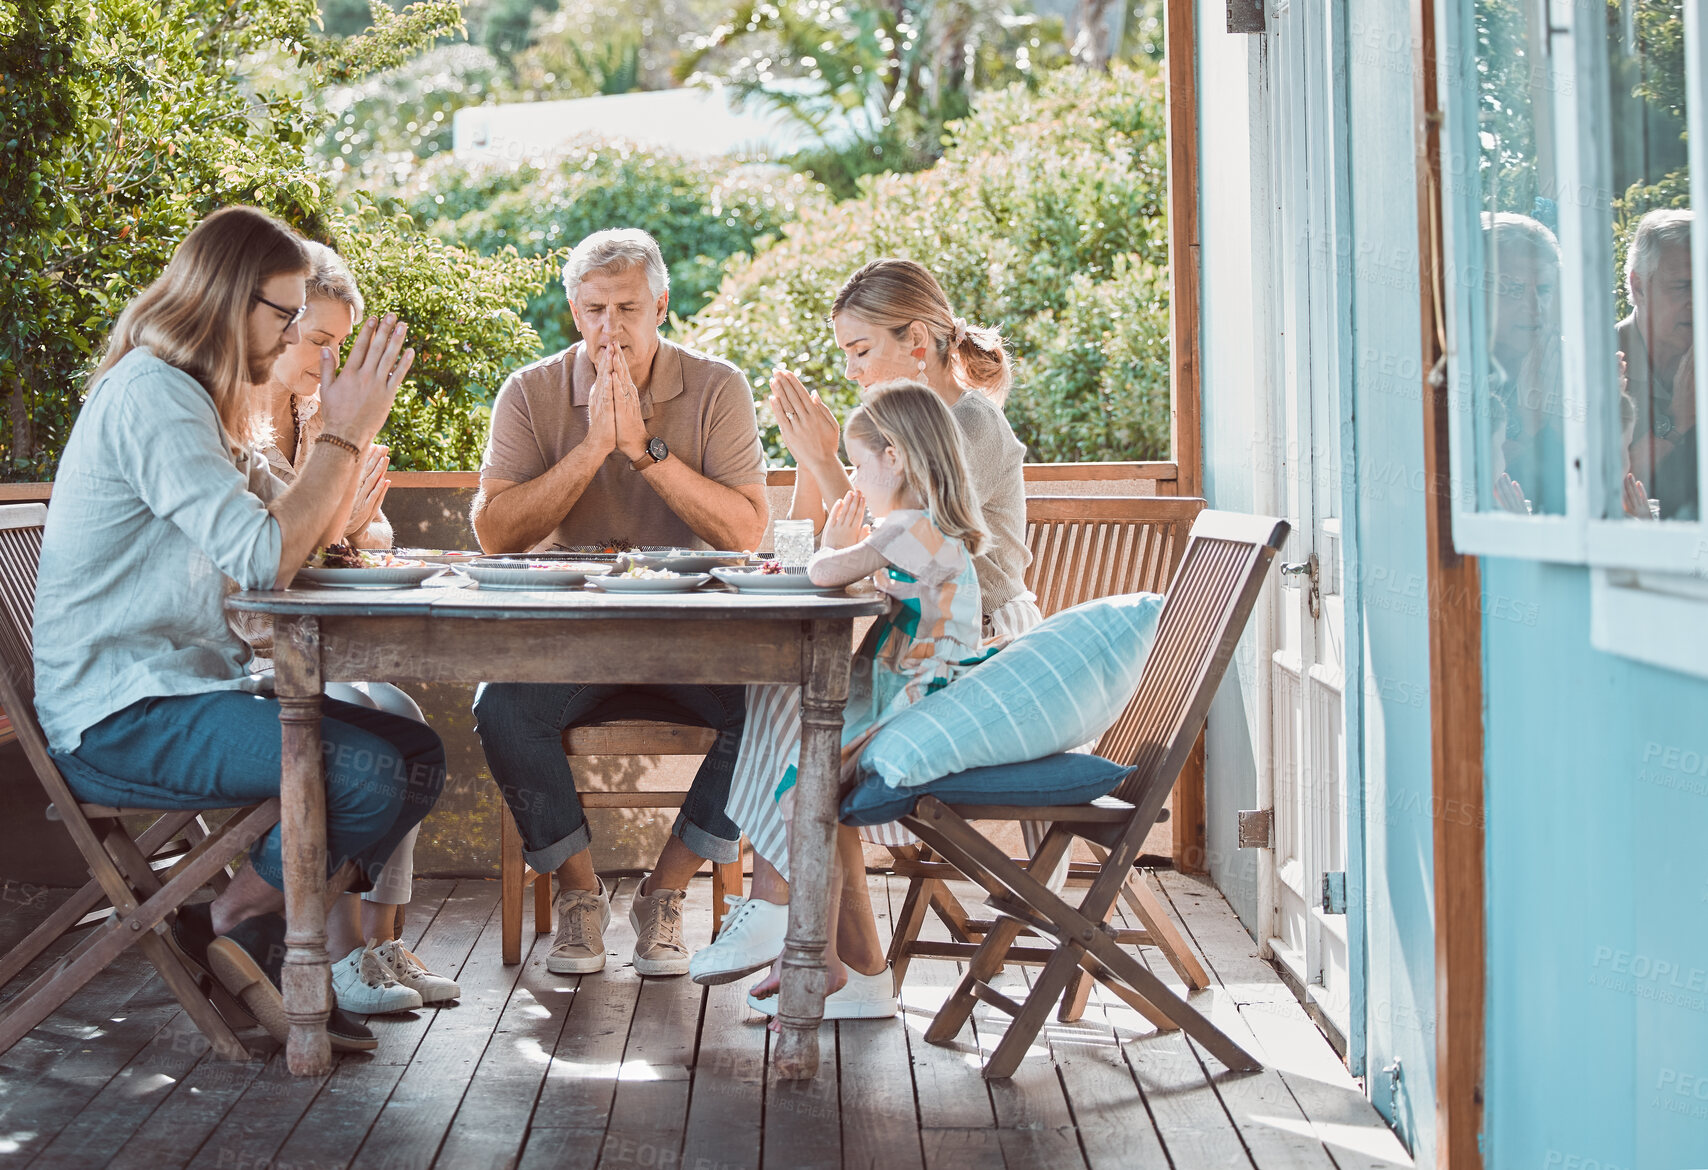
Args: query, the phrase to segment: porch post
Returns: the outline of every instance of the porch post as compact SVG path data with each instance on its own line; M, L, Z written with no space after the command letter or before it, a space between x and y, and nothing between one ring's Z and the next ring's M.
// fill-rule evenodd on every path
M1177 469L1174 493L1188 498L1202 495L1202 435L1200 401L1200 276L1198 131L1195 14L1195 0L1165 0L1165 63L1168 115L1168 211L1170 244L1171 454ZM1176 869L1185 873L1206 873L1205 830L1205 740L1202 732L1175 785L1171 812L1172 856Z
M1477 559L1458 555L1452 543L1448 395L1443 359L1445 259L1442 253L1440 110L1436 82L1436 0L1416 0L1412 6L1414 59L1422 346L1424 423L1432 761L1435 913L1437 1166L1454 1170L1482 1167L1479 1144L1484 1056L1485 935L1483 813L1484 808L1480 582Z

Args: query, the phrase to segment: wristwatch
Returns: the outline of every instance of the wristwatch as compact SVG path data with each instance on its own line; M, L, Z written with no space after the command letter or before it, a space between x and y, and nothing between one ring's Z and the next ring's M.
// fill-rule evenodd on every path
M1658 439L1665 439L1672 435L1675 428L1674 420L1666 413L1655 411L1653 418L1653 424L1652 429L1654 437Z
M657 436L652 436L648 438L643 456L639 459L631 462L631 468L638 471L643 471L667 458L669 454L669 448L663 439Z

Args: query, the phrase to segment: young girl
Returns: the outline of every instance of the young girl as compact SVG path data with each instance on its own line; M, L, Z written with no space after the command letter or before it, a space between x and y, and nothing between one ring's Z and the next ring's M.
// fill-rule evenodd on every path
M993 651L981 646L983 613L974 558L987 539L970 484L960 432L948 408L926 385L905 381L882 385L849 418L844 434L853 468L852 489L832 507L823 530L822 549L809 561L808 576L819 586L847 586L868 577L890 600L889 612L874 625L856 655L843 732L843 780L850 781L860 751L878 728L909 705L954 680ZM838 828L838 861L842 873L840 907L833 903L825 1019L878 1018L894 1015L896 1000L865 887L863 858L858 830ZM791 800L796 774L797 739L777 775L775 794L780 803ZM775 976L755 987L748 1004L766 1015L775 1014ZM863 526L868 508L877 527Z
M949 410L958 426L981 525L989 536L973 558L981 592L985 637L1017 637L1043 620L1023 577L1030 557L1025 540L1024 446L1017 440L1001 409L1012 384L1012 366L998 330L969 323L955 313L935 276L915 261L888 257L868 263L850 275L833 297L831 324L850 379L867 391L901 378L930 388ZM720 985L770 964L782 951L787 921L787 825L777 815L774 760L800 737L798 689L754 684L747 689L747 725L731 785L727 811L753 847L753 878L748 898L734 898L718 939L692 956L689 973L696 982ZM821 530L831 505L851 488L839 454L842 431L831 408L789 371L780 370L772 377L770 403L782 441L798 463L790 519L810 519ZM865 839L894 847L911 843L914 838L897 824L867 829Z

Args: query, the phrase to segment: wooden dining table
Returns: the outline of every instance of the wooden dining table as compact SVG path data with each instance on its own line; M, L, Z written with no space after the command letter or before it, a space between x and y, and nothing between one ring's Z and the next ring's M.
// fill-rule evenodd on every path
M271 616L283 751L281 798L287 935L281 987L288 1022L287 1061L293 1075L320 1076L332 1068L326 1025L333 1002L326 938L326 801L320 731L322 687L329 681L692 684L786 683L802 686L802 742L791 835L793 886L782 966L775 1068L782 1079L811 1079L818 1068L843 708L848 696L853 622L884 612L879 596L739 593L718 586L687 593L634 594L583 590L510 592L483 589L451 573L419 586L370 590L313 587L234 593L228 609Z

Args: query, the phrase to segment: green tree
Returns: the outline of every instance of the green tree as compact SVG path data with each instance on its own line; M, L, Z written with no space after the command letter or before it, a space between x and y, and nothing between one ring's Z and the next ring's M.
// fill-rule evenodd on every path
M432 337L437 367L419 361L403 395L407 405L387 434L399 466L435 466L446 458L466 462L494 365L515 364L537 353L537 339L515 312L543 281L548 264L504 254L484 261L425 236L405 220L380 219L364 203L337 204L327 175L311 161L310 145L324 126L309 93L397 64L438 37L461 28L455 0L427 0L396 12L380 4L368 33L341 41L318 36L314 0L180 0L166 7L144 0L21 0L0 9L0 101L6 129L0 140L0 313L7 325L0 339L0 439L6 479L51 477L105 335L123 305L158 275L186 232L213 209L239 201L265 207L310 236L353 250L370 304L376 311L407 307L418 337ZM261 86L247 70L282 53L301 77ZM450 281L445 293L428 295L425 284Z
M857 388L842 378L842 361L826 319L834 292L855 268L889 254L916 259L937 274L957 312L970 321L1001 328L1016 358L1016 381L1005 412L1035 461L1165 458L1169 449L1168 274L1166 207L1165 99L1156 69L1116 66L1108 76L1071 69L1050 75L1035 95L1022 86L978 98L972 117L951 128L954 143L935 167L922 173L862 179L858 198L804 212L777 243L748 260L736 258L714 302L694 317L683 340L739 364L757 386L780 364L794 369L842 410L854 405ZM767 449L780 455L773 424L767 420Z
M689 318L710 302L732 257L761 249L804 209L823 202L819 188L780 167L685 158L617 143L596 142L577 147L556 164L470 169L449 161L427 172L405 205L440 237L490 255L509 249L561 269L564 251L595 230L619 226L645 229L658 240L671 274L671 306L674 317ZM556 271L526 310L547 351L559 350L579 339Z
M1014 0L899 0L895 3L820 3L815 0L740 0L720 26L698 40L676 69L689 82L717 77L748 98L783 112L810 132L816 142L798 157L796 164L828 185L840 197L851 196L861 175L923 169L940 157L944 125L969 113L976 92L1034 78L1068 59L1059 21L1038 18Z

